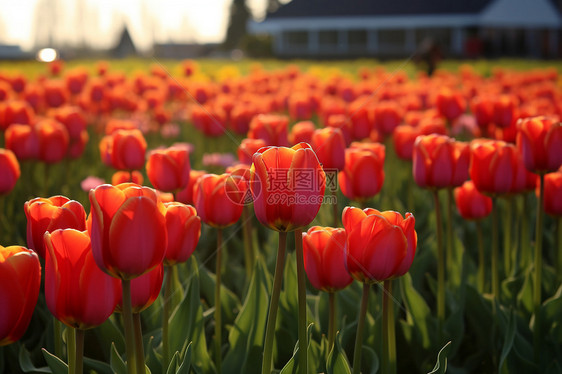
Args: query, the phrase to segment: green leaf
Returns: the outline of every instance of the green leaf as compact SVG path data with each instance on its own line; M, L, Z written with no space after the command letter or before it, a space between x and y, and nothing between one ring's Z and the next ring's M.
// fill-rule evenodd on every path
M177 350L172 357L169 363L169 365L167 369L166 374L176 374L178 366L178 361L179 353Z
M498 372L502 372L502 369L504 362L512 348L516 332L516 319L512 308L509 315L508 322L503 345L499 363Z
M26 373L49 373L53 372L47 367L43 367L39 368L35 367L32 362L30 354L27 350L23 344L21 344L18 356L19 364L21 370Z
M109 364L108 364L104 362L93 359L91 358L85 357L83 358L84 362L84 368L93 370L97 373L102 374L113 374L113 372ZM87 372L89 371L85 370L83 371Z
M68 372L68 365L59 358L56 356L50 353L45 349L43 347L42 352L44 357L47 363L53 374L67 374Z
M364 373L376 374L379 368L379 361L378 357L373 349L369 346L363 345L362 348L361 366Z
M422 347L428 350L431 346L430 331L430 325L433 331L434 326L432 326L430 318L431 318L431 312L429 307L424 299L414 288L410 274L406 273L401 279L400 283L404 301L407 311L407 322L411 325L415 325L415 329L414 331L418 333L421 340Z
M169 329L169 342L170 352L184 352L189 343L193 342L193 351L195 360L192 360L191 364L196 372L200 372L206 374L215 372L214 364L210 357L207 347L204 328L203 309L200 300L199 275L199 270L197 262L193 255L189 261L189 272L191 279L188 289L182 301L170 318Z
M263 352L263 341L265 332L270 294L271 280L261 258L257 258L254 270L247 295L243 305L231 329L228 337L230 348L223 361L223 372L236 374L241 373L258 373L260 370Z
M127 374L127 367L125 363L117 351L116 346L112 341L110 355L110 366L114 373L119 374Z
M237 312L241 309L241 303L236 295L222 283L221 286L221 302L223 314L223 323L229 324L233 322L237 316ZM215 293L216 275L209 272L201 270L199 273L201 296L208 301L211 306L215 306Z
M341 346L340 337L339 331L336 336L335 343L333 347L328 356L326 366L327 374L351 374L351 370L348 361L347 357Z
M187 348L184 354L183 355L183 361L182 361L180 366L176 369L176 374L189 374L189 372L191 367L192 353L192 343L190 343ZM178 361L179 363L179 358Z
M98 337L101 342L113 342L116 346L117 351L121 352L125 351L125 341L124 336L121 330L118 326L116 320L117 314L112 314L103 324L99 326L94 330ZM106 356L106 359L109 359L109 356Z
M431 371L427 374L443 374L446 372L447 368L447 356L449 352L451 346L451 342L450 341L444 345L439 352L437 357L437 361L432 371Z

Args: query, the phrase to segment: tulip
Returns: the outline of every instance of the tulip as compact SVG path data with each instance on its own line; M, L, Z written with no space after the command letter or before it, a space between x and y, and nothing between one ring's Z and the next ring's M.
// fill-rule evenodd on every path
M164 264L170 266L187 261L195 249L199 240L201 232L201 218L197 215L197 211L194 207L176 202L165 203L166 211L165 215L168 243L164 259Z
M39 138L33 127L29 125L12 124L6 129L5 136L5 147L13 152L19 161L38 159L39 155Z
M11 124L25 124L29 125L33 122L34 112L33 108L25 101L14 100L3 103L0 106L0 130L3 131L7 129Z
M511 126L517 119L517 109L519 105L519 100L515 96L511 95L501 95L494 101L493 106L493 121L495 125L501 128L507 128Z
M374 119L374 126L378 131L384 135L392 134L393 130L401 123L403 116L397 103L393 101L384 101L377 104L374 108L374 113L373 111Z
M221 108L212 108L207 105L205 106L197 106L193 108L191 115L191 119L195 127L201 131L207 136L211 137L215 137L223 135L225 131L226 121L227 121L226 114ZM202 105L203 101L197 101Z
M163 260L167 242L165 216L165 207L152 189L131 183L126 183L115 186L104 184L88 192L91 206L92 228L91 226L92 248L96 262L101 269L115 277L127 280L137 277L151 270Z
M35 126L35 130L37 133L39 141L39 159L44 162L50 164L60 162L67 154L70 140L67 129L58 121L48 119L38 122Z
M459 91L454 91L448 88L443 88L437 95L435 101L436 107L439 113L451 122L465 112L466 108L466 100Z
M118 280L106 274L97 265L92 254L90 239L87 232L73 229L58 229L54 231L45 233L46 256L45 267L45 293L47 305L51 313L62 322L71 327L79 329L87 329L103 324L113 312L119 299L120 289Z
M340 129L328 127L315 130L311 139L311 145L317 156L325 171L329 169L334 170L340 170L344 168L345 164L345 152L346 146L343 134Z
M8 149L0 148L0 175L2 175L0 182L0 196L9 193L13 189L21 174L20 167L19 163L14 153Z
M558 171L551 173L545 175L544 182L544 209L546 213L555 217L562 217L562 170L558 170Z
M202 221L215 228L223 228L231 225L238 221L242 213L243 206L237 198L232 198L239 193L238 187L233 184L229 174L215 175L217 174L206 174L200 178L195 185L194 190L194 205Z
M20 339L26 331L32 316L39 294L41 279L41 266L36 253L23 247L17 246L4 247L0 245L0 304L2 305L0 323L0 346L8 345Z
M339 172L338 177L339 184L342 192L348 199L359 201L365 201L379 193L384 182L385 173L384 172L384 145L378 153L365 149L349 147L345 152L345 166L343 170Z
M190 171L189 152L185 147L171 147L166 149L150 151L146 167L147 174L150 181L155 188L162 191L173 192L186 187L189 182Z
M45 244L43 239L45 232L51 232L57 229L75 229L79 231L86 231L86 214L82 205L76 201L67 198L63 196L54 196L49 198L35 198L24 203L24 211L27 218L27 243L30 249L34 250L41 258L45 258Z
M253 154L257 152L261 148L267 145L263 139L254 139L244 138L238 148L237 154L240 162L246 164L251 164L252 162Z
M335 334L335 292L348 286L353 281L345 266L345 258L346 236L345 230L341 228L322 227L314 226L302 235L303 244L304 264L308 279L315 288L329 293L329 318L328 339L330 349L333 345Z
M342 132L346 146L352 142L352 123L350 119L347 115L341 114L334 114L327 117L326 127L329 127L338 129Z
M320 208L325 188L325 174L312 148L307 143L299 143L291 148L279 147L264 147L254 154L252 167L251 190L254 197L254 207L257 218L264 225L276 231L288 232L308 225L316 216Z
M162 287L163 281L164 269L163 264L159 264L155 268L144 274L131 280L131 296L132 310L134 314L140 313L150 307L157 298ZM123 309L123 304L122 293L117 293L117 300L116 311L120 313ZM118 281L118 291L121 291Z
M467 143L455 142L453 139L443 135L426 135L417 137L414 144L413 155L413 173L415 182L422 188L436 188L453 187L461 185L468 177L468 169L470 157L470 149Z
M291 145L297 144L302 142L311 143L312 136L316 129L315 124L311 121L302 121L294 124L291 129L289 136L289 141Z
M165 208L154 190L134 184L124 184L114 186L104 184L88 192L91 205L91 227L92 251L96 262L103 271L121 280L122 288L123 311L128 368L130 374L135 360L138 367L142 368L144 364L144 356L142 348L142 334L135 332L131 299L131 280L148 272L161 264L164 257L167 243ZM135 339L139 348L134 353Z
M469 170L470 177L476 187L480 192L491 195L508 193L512 187L515 173L517 168L518 156L517 150L514 146L502 141L486 140L476 140L471 143L471 162Z
M562 123L546 117L531 117L519 120L517 124L519 129L517 137L517 142L518 146L521 151L526 168L530 171L537 173L545 173L554 171L562 166L562 136Z
M359 373L361 360L362 332L363 332L370 285L374 282L384 281L385 292L383 296L383 339L385 351L383 355L383 372L396 372L396 363L393 304L390 300L391 286L391 279L404 275L409 270L416 252L417 242L417 234L415 230L415 217L410 213L406 213L405 218L400 214L392 211L381 212L377 210L368 208L364 210L352 207L346 207L343 212L342 221L347 234L346 261L346 266L351 276L363 283L363 292L358 322L353 363L353 373Z
M190 170L190 176L189 181L187 186L177 193L175 197L176 201L186 204L194 204L194 189L200 177L201 177L209 173L203 170Z
M112 141L111 156L112 164L115 169L122 170L138 170L143 168L145 161L145 154L147 146L146 141L140 130L134 129L136 130L118 130L112 134L113 143Z
M248 138L255 139L263 139L267 145L276 146L289 146L287 133L288 119L286 116L269 114L261 114L252 118L252 119L248 133Z
M491 213L492 207L492 199L489 197L479 192L472 181L467 181L460 187L455 188L454 192L455 200L459 213L464 219L471 220L478 220L486 217Z
M139 171L135 170L130 172L128 171L117 171L112 175L111 184L115 186L124 183L133 183L141 185L143 184L144 178L142 174Z

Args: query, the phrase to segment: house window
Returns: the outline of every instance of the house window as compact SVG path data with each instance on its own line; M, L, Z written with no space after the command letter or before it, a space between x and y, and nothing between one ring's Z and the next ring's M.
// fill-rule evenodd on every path
M338 42L338 35L337 31L320 31L318 34L319 42L320 46L327 47L332 47L337 46Z
M416 29L416 45L419 47L422 43L430 41L442 47L447 48L451 45L451 29L447 28L426 28L422 29Z
M287 31L289 32L285 32L285 40L288 45L294 47L306 47L308 44L308 32L304 31Z
M385 47L395 49L404 49L406 40L406 35L405 30L401 29L381 29L378 33L378 39L380 47Z
M350 30L348 33L348 42L351 47L362 47L366 46L367 42L367 31L365 30Z

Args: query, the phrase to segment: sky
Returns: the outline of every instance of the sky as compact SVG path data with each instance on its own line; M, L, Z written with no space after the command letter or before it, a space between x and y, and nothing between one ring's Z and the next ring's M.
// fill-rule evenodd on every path
M53 34L55 39L63 43L74 45L81 42L94 48L108 48L115 45L124 24L126 24L137 47L141 49L148 49L155 42L221 42L225 36L228 20L228 11L232 0L45 0L0 0L0 44L18 44L25 50L32 49L37 41L48 44L48 34ZM265 12L266 0L246 0L255 18L263 18Z

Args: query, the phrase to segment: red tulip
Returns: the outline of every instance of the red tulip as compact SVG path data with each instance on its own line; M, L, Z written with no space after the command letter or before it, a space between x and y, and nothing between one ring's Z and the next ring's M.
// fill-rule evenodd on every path
M147 175L150 181L155 188L162 191L173 192L188 186L191 167L190 168L189 152L187 148L183 147L172 147L160 150L154 150L150 152L146 166Z
M374 108L374 128L378 130L383 135L391 134L396 127L402 122L402 118L403 116L397 103L393 101L382 101L377 104Z
M39 159L44 162L49 163L55 163L61 161L67 154L70 140L67 129L62 124L54 120L48 119L38 122L35 126L35 131L37 132L39 141Z
M289 140L292 145L297 144L302 142L311 143L312 136L316 128L313 122L309 121L302 121L296 123L292 126L291 131L289 135Z
M92 249L96 262L101 269L112 276L126 280L137 277L149 271L162 262L167 244L165 209L163 203L159 200L155 191L149 188L130 183L114 186L105 184L97 187L89 192L92 222L91 227Z
M453 121L458 117L465 112L466 108L466 101L461 92L452 90L447 88L443 88L437 95L435 104L439 113L443 116L449 121Z
M517 109L519 105L519 100L515 96L511 95L501 95L494 101L493 110L493 123L498 127L503 128L507 128L511 126L517 119Z
M55 196L48 198L36 198L24 203L24 211L27 218L27 241L28 247L36 252L41 258L45 258L45 249L44 236L45 232L51 232L57 229L64 229L71 228L81 231L86 230L86 214L82 205L76 201L67 198L63 196Z
M476 119L477 123L480 128L484 129L493 122L494 110L494 104L492 96L477 96L472 99L470 106L471 111L474 115Z
M41 268L39 260L36 253L23 247L17 246L4 247L0 245L0 305L3 305L0 309L0 346L10 344L20 339L25 332L31 319L39 294L41 279Z
M491 213L492 207L492 199L489 197L479 192L472 181L467 181L461 186L454 189L454 194L456 205L460 215L465 219L470 220L475 220L485 218Z
M186 204L194 205L194 189L196 184L200 177L209 173L203 170L190 170L190 176L188 185L183 189L176 193L175 199L179 202Z
M233 182L228 173L220 175L212 174L207 174L199 178L194 188L194 205L202 221L213 227L221 228L229 226L237 222L242 214L243 205L238 198L232 198L240 193L243 194Z
M22 161L38 159L39 155L39 138L33 127L29 125L12 124L6 129L5 136L5 144L6 148L12 151L20 161Z
M400 125L395 128L393 132L393 143L395 151L397 155L400 159L408 161L412 160L413 148L415 140L421 133L421 128L408 125Z
M304 265L309 280L314 287L320 290L328 292L334 292L348 286L353 281L345 266L345 260L346 234L344 229L327 227L313 226L303 236Z
M238 158L241 163L250 164L252 163L253 154L257 152L261 148L267 145L263 139L254 139L244 138L238 148Z
M522 153L525 166L530 171L537 173L543 173L557 170L562 164L562 123L546 117L530 117L518 121L518 128L517 143Z
M0 148L0 175L2 176L0 180L0 196L9 193L13 189L21 174L20 167L19 163L14 153L8 149Z
M201 218L198 216L195 208L191 206L176 202L165 203L166 210L165 214L168 242L164 259L164 264L168 266L187 261L195 249L199 240L201 232Z
M132 313L139 313L143 311L153 304L153 303L158 297L162 287L164 271L163 270L163 264L159 264L155 268L144 274L131 280L131 297ZM122 291L120 281L119 283L119 292L118 303L116 307L116 312L122 312L123 307L122 300Z
M32 107L25 101L20 101L14 100L3 103L0 106L0 130L4 130L10 125L15 123L20 124L31 124L33 121L34 111Z
M413 157L413 173L415 182L422 188L436 188L453 187L461 185L464 181L468 179L468 171L470 156L470 149L468 143L457 142L453 139L443 135L431 134L433 135L424 135L417 137L414 144Z
M197 106L193 108L191 115L191 119L195 127L201 131L207 136L214 137L224 135L226 123L227 122L226 113L222 109L216 108L212 108L207 105L205 106ZM200 100L199 103L203 103Z
M289 146L287 133L288 119L286 116L269 114L261 114L252 118L252 119L248 133L248 138L255 139L263 139L267 145L276 146Z
M502 141L486 140L476 140L471 143L471 160L469 172L471 179L478 190L483 193L495 195L500 194L509 193L513 185L513 182L517 167L518 159L517 149L514 146Z
M338 181L342 192L348 199L359 201L367 200L377 194L381 189L384 182L385 175L384 170L384 146L378 148L383 150L377 153L364 148L348 148L345 152L345 167L338 175Z
M92 254L90 238L87 231L79 231L72 229L60 229L45 233L45 243L47 248L45 266L45 295L48 308L55 317L70 327L86 329L101 325L112 314L119 299L120 289L119 280L104 273L97 265Z
M124 183L132 183L142 185L144 181L143 175L138 171L135 170L131 172L127 171L117 171L112 175L111 184L115 186Z
M556 217L562 217L562 170L558 170L558 171L551 173L545 175L544 182L544 208L546 213Z
M408 271L413 261L417 245L417 234L415 230L415 218L411 213L407 213L404 219L399 213L390 211L382 212L368 208L364 210L352 207L346 207L343 212L342 219L347 235L346 265L349 272L354 278L362 282L377 282L401 276Z
M117 130L112 135L111 160L114 168L120 170L138 170L144 167L147 144L145 139L140 130L134 129L136 130Z
M261 149L254 155L250 185L254 201L255 214L262 224L276 231L288 232L306 226L314 220L321 206L325 189L326 177L316 155L310 146L305 143L299 143L291 148L281 147L266 147Z
M318 129L312 134L311 145L321 163L324 170L332 169L340 170L344 168L345 164L345 154L346 144L342 133L340 129L329 127Z

